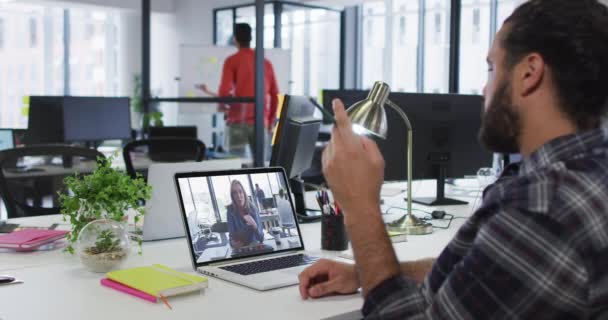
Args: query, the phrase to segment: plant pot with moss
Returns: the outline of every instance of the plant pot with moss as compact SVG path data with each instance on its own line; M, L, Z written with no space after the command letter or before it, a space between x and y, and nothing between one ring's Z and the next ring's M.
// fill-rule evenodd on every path
M119 266L128 258L131 248L128 232L125 228L123 223L108 219L100 219L89 223L83 228L79 234L76 246L76 251L78 256L85 267L91 271L96 272L107 272Z
M78 240L78 253L82 260L82 253L88 253L87 259L95 257L112 257L117 258L125 253L126 248L122 239L123 230L127 238L125 242L129 243L129 235L127 231L128 212L133 212L133 219L135 226L135 233L140 232L142 227L138 224L144 213L143 201L148 200L151 195L151 188L141 176L133 179L124 172L111 167L112 158L99 158L97 167L92 173L84 176L76 174L65 178L64 184L67 190L59 195L59 199L64 220L70 223L72 228L67 236L68 244L65 251L75 254L75 246ZM87 244L83 246L80 240L80 233L89 225L96 227L90 231L90 238L87 238ZM122 230L109 222L99 223L98 220L105 220L115 222ZM138 239L139 250L141 254L141 239ZM112 246L118 240L120 245ZM110 232L101 233L105 230L113 230Z

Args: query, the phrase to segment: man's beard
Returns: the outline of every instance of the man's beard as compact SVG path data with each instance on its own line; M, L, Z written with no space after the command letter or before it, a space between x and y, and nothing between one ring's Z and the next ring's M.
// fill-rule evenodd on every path
M482 105L482 121L478 136L479 140L488 150L499 153L519 153L519 142L521 130L521 125L519 116L515 113L511 95L511 86L507 81L503 81L503 84L499 85L485 113Z

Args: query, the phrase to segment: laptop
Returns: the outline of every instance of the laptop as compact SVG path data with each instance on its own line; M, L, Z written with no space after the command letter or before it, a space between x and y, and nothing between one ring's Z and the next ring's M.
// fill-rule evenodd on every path
M197 272L263 291L297 284L300 272L318 259L305 253L300 229L298 225L286 175L282 168L260 168L213 172L202 172L180 173L174 176L187 240L193 267ZM257 202L254 192L254 184L259 184L266 195L271 195L279 201L287 201L288 205L276 205L266 208ZM282 227L282 218L283 212L279 213L278 208L289 210L291 231ZM278 196L280 188L287 195L287 199L283 199Z
M185 236L178 201L172 180L175 173L182 172L224 170L236 169L241 168L243 162L239 159L233 159L229 160L208 160L200 162L166 163L160 163L152 164L148 170L148 184L152 186L152 194L150 199L146 204L143 228L143 240L146 241L176 238Z
M12 149L15 147L13 130L11 129L0 129L0 151L5 150Z

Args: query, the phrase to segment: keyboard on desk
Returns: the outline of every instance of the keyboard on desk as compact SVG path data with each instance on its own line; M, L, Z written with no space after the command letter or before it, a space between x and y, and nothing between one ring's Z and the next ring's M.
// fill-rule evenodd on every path
M227 271L234 272L241 275L249 275L283 269L284 269L311 264L318 260L318 258L302 254L295 255L292 255L263 260L260 260L247 263L238 264L222 267L219 268Z
M231 257L235 258L249 256L256 254L266 253L274 251L274 249L272 246L261 243L256 243L254 244L237 248L233 248L231 255Z

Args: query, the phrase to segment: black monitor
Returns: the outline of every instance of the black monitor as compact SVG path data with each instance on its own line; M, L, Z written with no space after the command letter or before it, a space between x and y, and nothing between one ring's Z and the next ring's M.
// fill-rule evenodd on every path
M406 113L413 127L413 179L437 179L437 195L432 198L413 198L414 202L429 205L465 204L466 202L445 198L444 185L446 178L459 178L476 174L479 168L492 166L493 155L479 144L477 137L481 122L482 96L473 95L432 94L391 93L389 99L398 105ZM388 132L386 140L375 139L385 159L385 180L405 180L407 176L406 149L407 145L406 128L398 113L387 107ZM367 91L349 90L342 95L333 93L333 98L342 98L348 106L368 96Z
M93 142L114 139L131 139L131 132L129 98L111 97L31 96L30 100L28 126L23 142L28 145L71 142Z
M342 100L342 101L347 109L349 107L355 103L364 99L368 97L368 91L360 90L323 90L321 96L322 94L322 106L331 114L333 114L332 102L335 98ZM332 120L324 115L323 120L323 124L332 124Z
M315 111L315 106L311 98L302 96L294 96L286 95L279 113L279 119L274 134L272 144L272 151L270 163L271 166L279 166L284 168L289 179L294 197L297 213L302 219L311 218L315 218L319 216L319 212L314 210L307 210L304 201L304 187L299 175L310 167L321 123L321 119L312 118Z
M91 142L118 139L131 139L131 133L130 108L129 98L123 97L65 97L63 104L64 137L66 142Z
M181 137L188 138L197 139L197 126L167 126L159 127L153 126L155 127L149 127L149 138L168 137Z
M29 106L28 127L23 140L23 144L30 145L56 143L60 143L64 142L63 113L62 109L63 105L63 97L57 96L31 96L29 100Z

